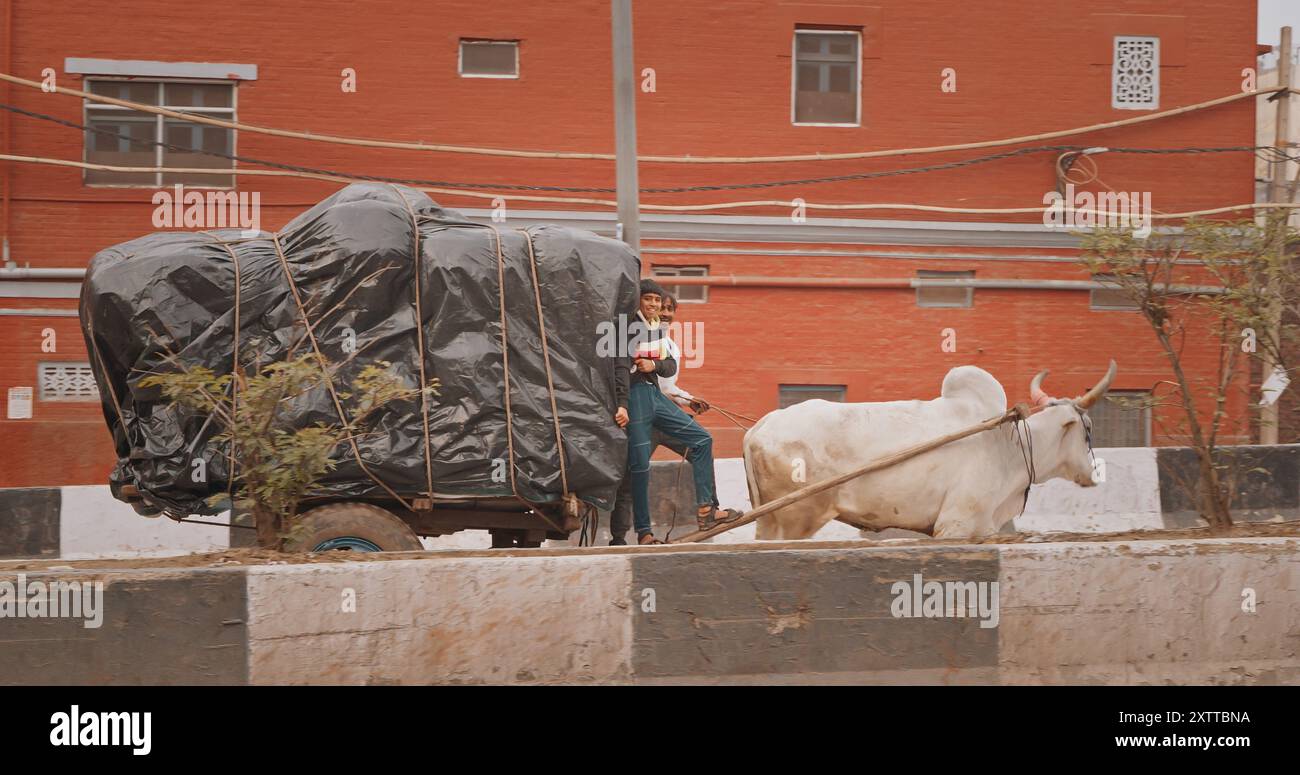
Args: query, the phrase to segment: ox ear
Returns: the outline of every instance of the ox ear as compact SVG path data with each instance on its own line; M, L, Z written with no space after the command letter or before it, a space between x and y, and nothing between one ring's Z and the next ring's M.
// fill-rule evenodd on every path
M1104 377L1084 394L1073 401L1080 410L1086 410L1095 404L1108 390L1116 374L1117 367L1113 358Z
M1048 370L1042 370L1031 380L1030 387L1030 397L1033 404L1038 405L1043 405L1052 400L1050 396L1043 391L1041 386L1042 382L1049 372Z

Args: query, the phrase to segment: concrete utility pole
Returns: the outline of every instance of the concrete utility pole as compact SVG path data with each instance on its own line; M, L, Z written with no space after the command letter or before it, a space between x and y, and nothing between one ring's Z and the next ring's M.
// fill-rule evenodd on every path
M611 0L613 73L616 140L616 162L618 217L621 227L621 238L640 256L639 225L639 185L638 180L635 108L636 92L633 51L632 12L632 0Z
M1275 148L1283 154L1290 155L1290 92L1282 92L1277 98L1277 114L1275 132ZM1292 85L1292 27L1282 27L1278 59L1278 87L1289 89ZM1260 421L1260 444L1278 444L1279 397L1275 396L1273 401L1261 408ZM1284 157L1272 165L1269 190L1269 202L1280 203L1289 200L1287 180L1288 163ZM1262 360L1261 383L1269 379L1276 367L1275 360L1270 352L1266 351ZM1270 324L1270 341L1279 342L1280 320L1272 320ZM1290 221L1289 211L1284 215L1276 215L1279 228L1288 228ZM1285 252L1285 244L1278 249Z
M1290 102L1291 96L1289 92L1283 92L1276 98L1277 108L1277 117L1275 129L1275 147L1283 153L1290 155ZM1281 40L1278 61L1278 88L1288 88L1292 86L1293 63L1290 55L1292 44L1292 28L1288 26L1281 29ZM1284 202L1287 191L1286 178L1289 165L1286 159L1273 163L1270 190L1270 202Z

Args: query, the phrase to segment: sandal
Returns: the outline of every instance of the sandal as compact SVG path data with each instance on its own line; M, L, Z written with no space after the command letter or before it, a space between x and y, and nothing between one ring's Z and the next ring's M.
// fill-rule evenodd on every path
M697 522L698 526L701 531L708 530L721 525L733 522L744 516L744 512L729 508L720 510L715 506L711 506L708 513L701 515L697 513Z
M638 537L638 545L660 545L665 543L661 540L657 539L652 533L648 533Z

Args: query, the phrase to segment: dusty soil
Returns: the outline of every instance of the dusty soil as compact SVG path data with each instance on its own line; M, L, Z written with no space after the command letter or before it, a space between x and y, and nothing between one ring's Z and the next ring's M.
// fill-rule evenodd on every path
M678 544L648 547L606 547L476 550L376 553L339 551L320 553L282 553L258 548L243 548L211 553L159 558L80 560L43 559L0 560L0 572L36 570L93 569L114 570L204 568L347 562L379 562L403 559L441 559L457 557L529 557L658 552L764 551L812 548L847 548L878 547L1087 542L1123 542L1268 537L1300 537L1300 521L1286 522L1243 523L1221 531L1199 528L1168 530L1131 531L1118 533L1029 533L1001 534L982 539L948 540L898 538L878 540L761 542L741 544Z

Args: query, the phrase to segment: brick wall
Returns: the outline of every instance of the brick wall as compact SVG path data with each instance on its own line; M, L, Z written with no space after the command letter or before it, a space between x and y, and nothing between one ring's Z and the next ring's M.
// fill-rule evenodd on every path
M801 3L734 0L709 4L641 3L636 8L636 69L654 68L657 91L637 95L641 154L773 155L947 144L1046 131L1137 116L1110 108L1109 34L1156 21L1162 38L1161 108L1221 97L1240 89L1242 68L1254 66L1255 18L1238 0L1109 0L1078 8L1016 0L964 4L935 0ZM35 80L50 66L63 86L81 87L81 77L63 72L65 57L253 63L259 79L238 85L238 119L246 123L345 135L485 146L605 152L613 149L608 4L602 0L549 4L282 2L223 9L133 0L109 14L71 5L14 4L12 72ZM1142 321L1130 313L1088 311L1086 292L979 290L973 309L917 310L911 291L714 288L707 304L683 306L684 319L705 323L706 365L683 373L682 386L753 417L776 407L778 383L844 382L851 401L934 396L948 367L970 362L987 368L1019 399L1034 371L1051 367L1050 391L1076 394L1101 375L1110 356L1120 361L1119 389L1144 389L1169 376ZM0 162L14 192L8 233L13 260L36 267L80 267L99 249L152 231L152 189L85 187L77 170ZM1051 154L1037 154L957 170L820 186L646 196L644 202L689 203L759 198L923 203L983 207L1037 207L1054 182ZM613 164L393 151L313 143L240 132L237 154L350 172L439 180L613 187ZM36 403L34 421L0 421L0 486L102 483L113 460L99 405ZM790 124L791 35L796 24L862 25L865 30L861 127L811 127ZM1156 210L1177 211L1248 202L1254 194L1250 154L1207 154L1194 157L1102 155L1100 174L1116 190L1151 190ZM1078 266L1037 262L919 261L686 254L647 256L647 263L709 264L712 274L909 277L919 268L977 269L977 277L1086 279ZM1053 142L1143 147L1252 144L1255 112L1249 100L1179 118ZM875 161L739 165L642 165L642 186L676 186L802 178L939 163L967 157L964 152ZM0 317L0 388L34 384L44 326L58 330L58 359L87 360L73 318ZM337 188L333 183L245 176L239 188L261 192L263 228L275 228ZM465 79L456 75L459 37L520 39L519 79ZM83 157L80 132L13 115L10 152L66 159ZM83 110L75 99L12 86L8 100L24 108L80 122ZM718 456L736 456L741 433L716 414L703 418L716 434ZM1214 356L1202 339L1191 339L1188 358L1198 378L1208 378ZM4 307L74 308L72 299L0 299ZM942 68L957 69L957 93L940 92ZM437 196L451 207L486 207L484 199ZM357 93L340 91L342 68L357 70ZM939 331L957 331L957 353L941 352ZM559 208L506 195L510 208ZM933 220L933 214L874 213L862 216ZM973 219L1037 221L1035 216L987 216ZM785 216L783 207L734 212ZM1244 419L1244 394L1228 407ZM646 247L689 246L689 242L661 240ZM757 353L746 341L757 334L765 343Z

